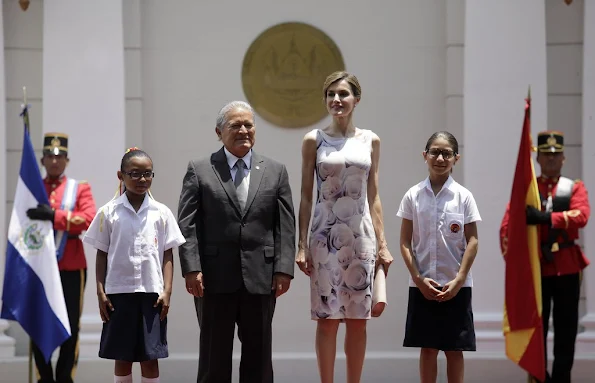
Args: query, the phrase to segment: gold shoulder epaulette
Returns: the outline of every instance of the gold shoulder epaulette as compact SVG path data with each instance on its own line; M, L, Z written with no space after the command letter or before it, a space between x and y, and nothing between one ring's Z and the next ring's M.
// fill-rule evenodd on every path
M579 179L575 179L575 181L573 182L578 183L582 181L583 180Z
M77 182L80 184L88 184L88 181L86 180L81 180Z

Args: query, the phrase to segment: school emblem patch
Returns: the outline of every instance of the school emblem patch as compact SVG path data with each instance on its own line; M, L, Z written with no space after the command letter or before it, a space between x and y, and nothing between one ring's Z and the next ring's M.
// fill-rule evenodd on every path
M454 222L450 224L450 229L452 233L457 233L459 232L461 227L459 223L458 222Z

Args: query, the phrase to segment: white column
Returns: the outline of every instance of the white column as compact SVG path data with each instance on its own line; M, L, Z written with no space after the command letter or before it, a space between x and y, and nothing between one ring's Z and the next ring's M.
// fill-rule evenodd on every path
M6 153L6 104L4 54L4 36L3 13L3 7L0 5L0 138L0 164L3 164L0 170L0 298L3 290L3 282L7 239L6 234L8 223L6 219L7 196L6 191L7 188L6 171L7 158ZM5 335L5 331L9 328L9 322L0 318L0 358L5 357L11 357L15 355L15 340Z
M583 107L582 130L582 159L583 179L590 192L589 198L591 207L591 221L581 233L584 240L584 249L591 262L595 263L595 219L593 219L595 206L595 150L592 144L595 140L595 117L593 109L595 102L595 3L591 1L584 1L584 29L583 52ZM587 305L587 314L582 318L581 323L586 330L577 337L577 353L589 353L595 358L595 265L593 264L584 270L583 279L585 286Z
M504 264L499 248L498 234L500 225L510 194L521 134L526 96L530 85L532 100L532 128L533 134L547 126L547 113L545 5L543 0L500 0L496 1L466 1L464 80L464 138L465 148L462 159L464 170L465 185L475 196L483 221L478 226L480 243L478 256L473 267L474 289L473 309L475 314L478 350L488 351L504 357L504 339L502 333L502 317L504 301Z
M106 0L98 2L74 0L53 0L44 2L43 94L43 132L57 131L69 134L69 155L71 160L67 169L67 174L77 179L85 179L90 183L98 208L109 200L115 193L118 181L116 175L125 147L125 114L122 0ZM101 324L98 312L95 285L95 250L87 247L88 276L81 327L80 356L97 356Z

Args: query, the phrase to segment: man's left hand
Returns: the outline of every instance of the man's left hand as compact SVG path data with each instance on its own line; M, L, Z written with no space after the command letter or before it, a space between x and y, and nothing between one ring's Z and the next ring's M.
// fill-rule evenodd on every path
M34 220L50 221L53 222L55 213L49 205L44 204L40 204L35 208L28 209L26 213L29 219Z
M291 280L291 276L281 273L277 273L273 275L273 281L272 285L271 290L275 290L275 297L277 298L287 292L290 286Z
M526 220L527 224L533 225L542 224L551 224L551 213L546 212L539 210L532 206L526 206Z

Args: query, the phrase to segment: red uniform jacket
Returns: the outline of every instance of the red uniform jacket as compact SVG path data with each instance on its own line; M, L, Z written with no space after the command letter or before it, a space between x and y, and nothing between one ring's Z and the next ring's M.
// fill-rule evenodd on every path
M75 206L72 211L60 210L62 199L66 184L67 177L63 175L57 180L50 180L47 176L44 180L45 188L50 201L50 206L55 210L54 226L54 230L63 230L67 232L69 236L65 248L63 256L58 265L60 270L67 270L71 271L75 270L86 269L87 265L82 242L79 237L82 232L88 228L96 213L96 206L91 191L90 185L84 181L79 181L77 191L77 197Z
M587 191L582 181L577 180L573 186L569 210L561 212L552 212L551 217L551 227L558 229L564 229L566 235L566 239L561 235L558 239L559 244L568 241L576 241L579 237L579 229L584 227L588 221L590 213L590 208ZM561 249L555 253L554 262L546 262L542 256L541 266L542 276L556 276L577 273L589 265L589 261L584 255L580 247L577 243L575 246ZM558 180L558 178L548 178L540 176L537 180L539 191L542 196L547 198L550 195L555 196ZM509 206L507 206L506 212L502 221L500 232L500 241L502 252L505 256L507 248L507 238L509 214ZM540 225L540 236L541 240L548 238L550 228L546 225ZM542 210L545 210L545 206L542 206Z

